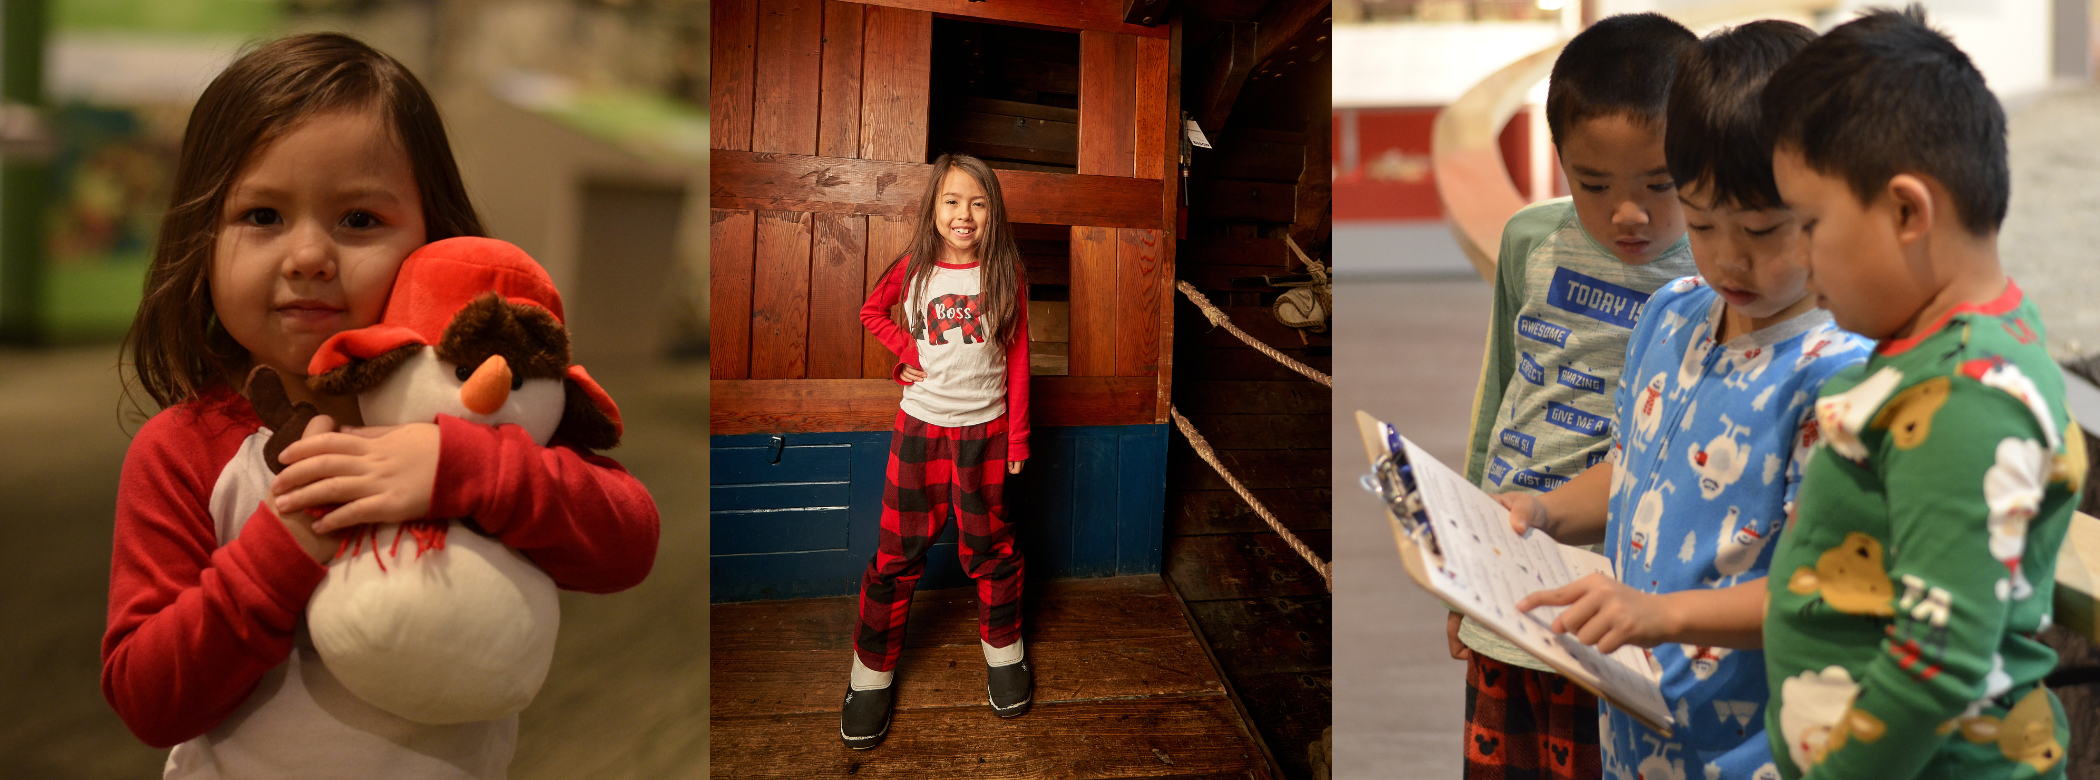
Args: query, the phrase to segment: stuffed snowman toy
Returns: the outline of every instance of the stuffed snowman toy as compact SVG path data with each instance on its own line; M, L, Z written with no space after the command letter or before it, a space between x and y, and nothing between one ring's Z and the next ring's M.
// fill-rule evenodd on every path
M526 557L482 532L471 517L352 527L307 608L308 631L321 658L346 688L365 701L407 719L432 725L505 718L524 709L540 688L550 665L559 619L557 586ZM618 411L608 395L578 366L571 365L559 294L542 268L515 246L491 239L467 237L437 241L414 252L402 263L381 324L337 334L323 344L310 365L310 383L319 392L357 396L365 426L436 421L440 413L483 425L519 425L541 446L554 439L590 449L611 448L621 435Z

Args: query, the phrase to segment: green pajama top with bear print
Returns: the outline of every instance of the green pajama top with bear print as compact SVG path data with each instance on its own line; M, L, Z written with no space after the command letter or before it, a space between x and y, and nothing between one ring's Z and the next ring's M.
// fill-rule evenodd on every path
M2044 349L2042 324L2036 310L2009 281L2004 295L1986 304L1960 306L1939 324L1905 340L1882 343L1867 363L1850 368L1826 383L1815 409L1821 440L1800 485L1794 523L1781 539L1770 569L1764 641L1771 701L1765 712L1774 758L1785 778L2017 778L2062 776L2068 729L2060 705L2040 681L2055 666L2056 654L2034 637L2050 621L2055 562L2086 470L2083 438L2062 403L2063 376Z

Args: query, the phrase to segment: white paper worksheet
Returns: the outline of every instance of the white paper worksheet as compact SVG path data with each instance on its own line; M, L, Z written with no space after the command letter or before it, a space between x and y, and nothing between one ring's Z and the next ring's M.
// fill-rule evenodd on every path
M1657 730L1667 733L1675 721L1659 689L1660 671L1644 649L1626 645L1608 656L1568 635L1551 631L1550 624L1563 608L1543 606L1527 614L1516 611L1515 603L1534 591L1555 588L1598 571L1611 576L1612 566L1607 558L1579 548L1562 545L1536 529L1519 538L1510 528L1507 510L1486 493L1381 422L1364 417L1362 424L1378 426L1366 443L1378 442L1409 464L1440 555L1434 554L1420 533L1401 541L1402 554L1420 556L1418 583L1486 627Z

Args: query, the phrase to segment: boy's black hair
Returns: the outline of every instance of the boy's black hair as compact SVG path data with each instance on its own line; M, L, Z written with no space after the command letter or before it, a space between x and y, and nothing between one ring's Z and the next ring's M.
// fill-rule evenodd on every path
M1923 10L1914 4L1901 11L1879 8L1833 29L1803 49L1770 78L1761 101L1764 143L1767 150L1782 147L1799 152L1810 169L1843 178L1861 203L1872 203L1894 175L1909 172L1931 177L1947 189L1965 230L1980 237L1996 233L2007 212L2010 191L2005 112L1968 56L1943 35L1927 26Z
M1770 156L1759 139L1759 95L1767 79L1796 53L1816 38L1812 29L1788 21L1764 20L1718 31L1707 36L1684 55L1670 91L1665 129L1665 158L1671 177L1680 187L1704 181L1714 205L1731 204L1747 209L1771 208L1783 204L1773 176Z
M1567 133L1578 121L1605 116L1625 116L1645 125L1662 120L1671 82L1683 52L1698 43L1696 36L1681 24L1657 13L1620 14L1602 19L1573 38L1556 59L1551 74L1545 110L1551 137L1556 146L1564 142Z

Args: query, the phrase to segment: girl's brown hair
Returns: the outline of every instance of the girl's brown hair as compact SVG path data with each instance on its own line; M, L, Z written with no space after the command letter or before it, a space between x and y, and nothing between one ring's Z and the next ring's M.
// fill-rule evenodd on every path
M935 205L948 170L961 170L974 178L987 194L988 217L977 245L980 254L981 294L985 318L1002 347L1011 347L1015 336L1021 291L1026 283L1025 265L1014 241L998 179L989 166L976 157L963 154L944 154L935 160L920 202L919 214L912 241L894 263L908 263L905 278L907 291L920 290L930 276L945 244L935 220ZM905 301L906 324L915 336L923 334L925 315L918 300Z
M422 204L427 241L486 234L480 219L469 200L434 101L417 79L400 62L347 35L320 33L287 37L266 44L238 58L206 88L189 117L175 173L171 203L163 218L140 306L123 345L138 384L162 409L183 402L215 382L237 383L248 354L217 321L208 283L220 216L226 195L252 155L316 115L337 110L381 110L408 156Z

